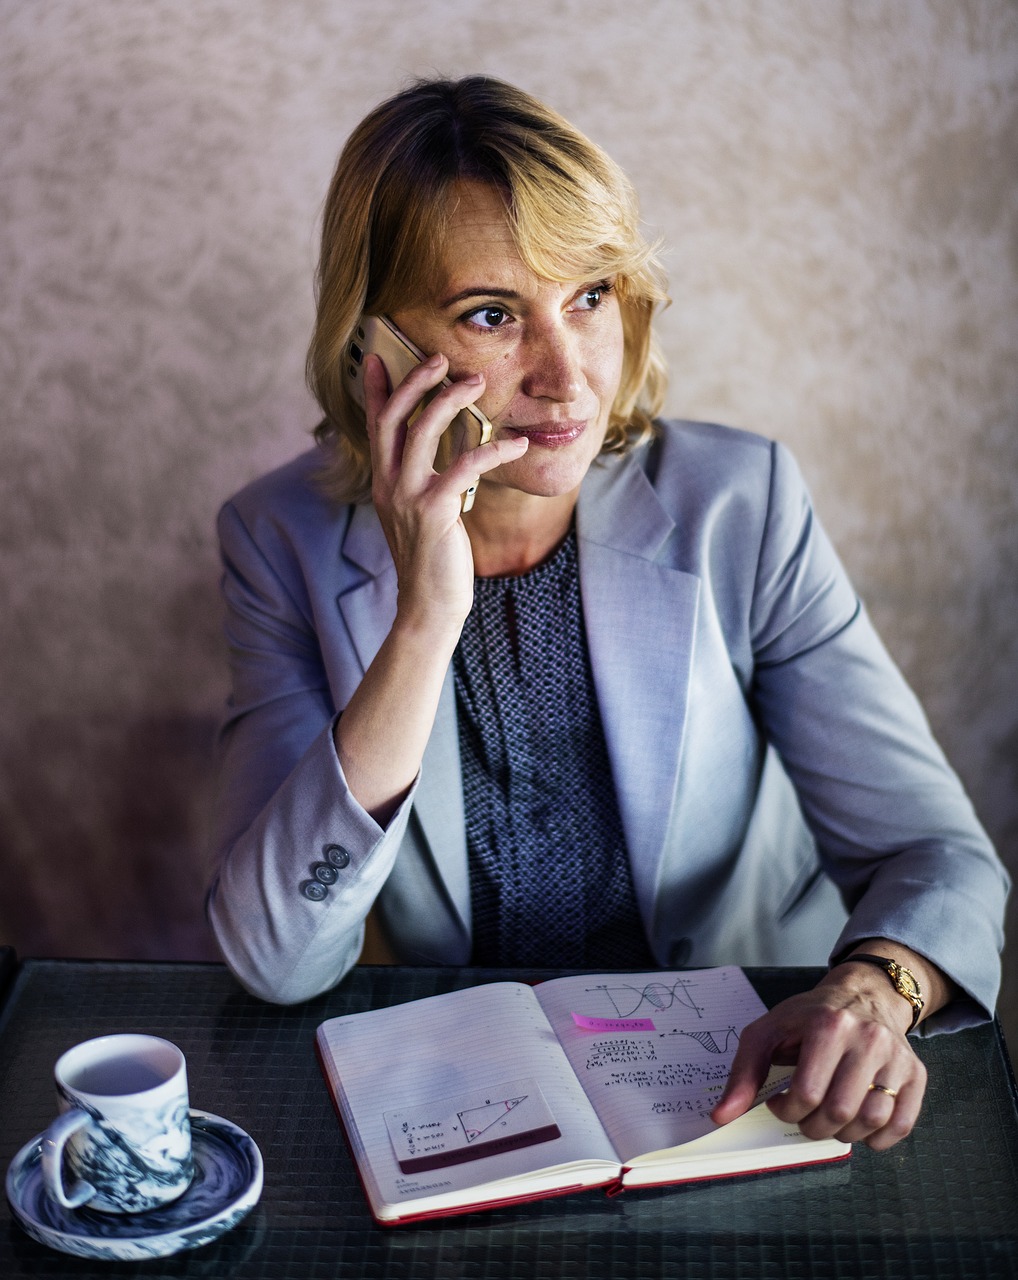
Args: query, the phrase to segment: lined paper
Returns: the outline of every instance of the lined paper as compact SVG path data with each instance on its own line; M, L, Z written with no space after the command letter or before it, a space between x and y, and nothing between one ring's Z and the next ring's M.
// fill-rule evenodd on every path
M767 1010L740 967L723 967L689 972L597 975L557 979L538 985L535 992L575 1072L591 1100L623 1163L627 1164L639 1156L687 1142L718 1129L708 1115L723 1091L743 1028ZM632 1020L651 1017L653 1031L630 1030L601 1034L578 1027L575 1014L592 1019Z
M469 1200L482 1199L484 1183L528 1177L550 1165L549 1176L533 1184L535 1189L554 1187L559 1180L553 1170L577 1160L595 1170L587 1175L589 1186L606 1181L619 1161L529 986L499 982L385 1009L332 1019L319 1029L319 1043L373 1207L404 1204L470 1190ZM536 1077L561 1136L549 1142L414 1176L402 1173L385 1123L385 1113L419 1108L461 1097L467 1101L510 1080Z

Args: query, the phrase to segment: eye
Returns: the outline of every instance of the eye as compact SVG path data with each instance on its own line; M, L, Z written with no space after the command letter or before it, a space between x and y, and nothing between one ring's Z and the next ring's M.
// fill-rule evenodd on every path
M495 306L486 306L469 313L465 318L470 322L481 328L490 329L502 327L509 318L508 313L502 308Z
M610 293L614 287L612 283L605 281L581 291L576 297L574 305L578 310L593 310L600 306L606 295Z

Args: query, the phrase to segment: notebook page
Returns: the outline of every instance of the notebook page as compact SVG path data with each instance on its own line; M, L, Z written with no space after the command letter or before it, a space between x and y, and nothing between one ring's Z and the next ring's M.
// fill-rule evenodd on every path
M418 1197L443 1195L574 1161L606 1161L617 1167L618 1160L529 987L511 983L497 983L332 1020L319 1029L319 1042L331 1076L340 1078L347 1116L355 1125L349 1136L367 1182L374 1181L377 1199L384 1204L412 1204ZM407 1173L400 1166L385 1115L395 1112L418 1115L431 1106L437 1115L455 1109L459 1098L463 1109L475 1108L480 1093L493 1103L502 1100L500 1090L507 1083L514 1100L527 1091L518 1082L536 1080L561 1137L421 1173ZM370 1173L363 1163L362 1151L370 1158Z
M727 967L681 973L656 973L597 975L550 980L534 990L574 1069L625 1164L643 1154L684 1143L718 1128L708 1116L728 1077L742 1028L767 1010L740 968ZM610 1030L576 1026L574 1014L595 1025L601 1019ZM638 1029L641 1022L652 1023L652 1030Z

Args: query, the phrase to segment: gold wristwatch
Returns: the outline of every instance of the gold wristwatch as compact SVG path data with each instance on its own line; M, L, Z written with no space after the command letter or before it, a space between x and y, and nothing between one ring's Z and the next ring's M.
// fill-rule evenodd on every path
M911 1004L913 1011L912 1021L907 1031L913 1030L917 1024L923 1010L925 1001L918 981L912 971L889 958L863 953L854 953L835 961L832 968L839 964L858 961L875 965L885 972L897 992Z

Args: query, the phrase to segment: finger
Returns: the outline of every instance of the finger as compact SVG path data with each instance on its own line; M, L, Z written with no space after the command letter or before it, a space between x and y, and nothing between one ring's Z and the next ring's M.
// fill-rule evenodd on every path
M857 1113L850 1121L831 1135L844 1142L854 1142L867 1141L891 1122L895 1113L899 1091L895 1089L894 1096L870 1089L861 1099Z
M365 374L365 387L370 386L370 400L366 398L373 467L373 493L376 503L393 497L400 503L411 501L433 488L436 477L435 462L441 436L461 410L476 399L483 389L484 381L480 374L441 387L448 361L438 353L413 369L390 396L387 391L388 378L380 364ZM466 479L461 488L466 489L471 482Z
M919 1116L926 1085L927 1076L924 1066L916 1059L912 1073L893 1089L883 1082L894 1078L887 1069L879 1072L879 1084L871 1083L861 1104L857 1116L834 1136L850 1142L864 1141L875 1150L885 1149L893 1145L911 1132Z
M402 453L406 426L395 419L388 429L378 422L391 395L387 371L381 359L375 353L365 356L363 377L365 398L365 420L372 457L372 467L375 474L391 474L398 468Z
M378 357L372 355L367 358L365 369L365 414L369 436L378 439L387 439L394 435L401 444L405 438L407 425L420 413L423 402L441 383L447 369L447 362L444 356L437 354L414 367L398 385L393 387L387 368ZM368 361L372 367L369 377Z
M860 1110L870 1083L877 1078L881 1069L897 1060L903 1050L910 1059L914 1057L902 1037L882 1024L872 1022L862 1023L846 1009L825 1009L818 1013L805 1036L789 1090L771 1103L771 1109L783 1120L797 1124L810 1137L829 1137L853 1120ZM908 1065L891 1074L896 1078L907 1076Z
M378 421L383 427L396 423L403 423L413 416L421 401L428 393L440 384L447 370L447 361L444 355L437 353L413 367L396 386L392 385L385 364L373 354L366 359L381 368L385 382L372 380L370 389L368 383L367 362L365 366L365 412L369 422Z
M501 465L514 461L528 451L529 441L526 437L512 437L490 443L467 451L442 473L433 474L430 484L430 491L437 497L443 493L459 501L478 485L483 475ZM461 515L473 508L473 494L468 501L461 502Z
M398 466L406 436L407 424L420 408L423 398L442 382L447 366L446 358L439 353L413 368L397 387L393 388L386 368L380 358L372 354L366 358L364 379L365 395L365 416L369 439L373 445L378 445L382 461L394 462Z
M439 442L442 436L449 428L458 413L474 403L482 393L485 385L483 375L475 374L445 386L409 421L403 453L403 463L415 472L430 473L434 471Z
M772 1059L772 1039L757 1028L756 1024L750 1024L743 1032L720 1100L711 1112L711 1118L718 1124L725 1124L738 1117L752 1106L769 1071Z
M848 1135L844 1140L857 1142L887 1125L911 1114L911 1124L918 1114L913 1089L905 1086L919 1080L919 1102L924 1088L925 1070L902 1036L880 1024L869 1024L859 1027L824 1087L824 1064L814 1073L815 1061L805 1054L801 1070L795 1073L789 1094L774 1102L772 1109L781 1119L797 1123L804 1134L812 1138ZM905 1100L898 1114L898 1102L904 1094ZM880 1082L882 1088L874 1088L874 1082Z
M918 1120L925 1091L926 1079L925 1070L919 1076L906 1082L898 1090L898 1096L893 1100L893 1108L883 1123L871 1130L869 1134L857 1140L863 1140L872 1150L885 1150L892 1146L910 1133Z
M517 459L527 452L530 443L528 437L506 437L467 450L451 463L443 475L457 492L461 492L486 474L499 466Z
M843 1110L836 1119L829 1117L826 1110L831 1104L831 1089L838 1073L842 1049L826 1037L807 1036L802 1044L798 1061L787 1089L768 1100L767 1105L774 1114L787 1123L799 1125L808 1136L827 1136L850 1119L858 1109L842 1102ZM815 1131L825 1127L828 1133L808 1132L804 1125L811 1126Z
M818 1107L809 1114L798 1119L800 1130L807 1136L813 1138L839 1137L846 1142L861 1140L887 1123L892 1116L898 1095L898 1089L887 1087L886 1091L876 1089L873 1084L847 1084L845 1077L848 1072L836 1073L827 1093ZM882 1078L889 1078L886 1071L881 1071Z

